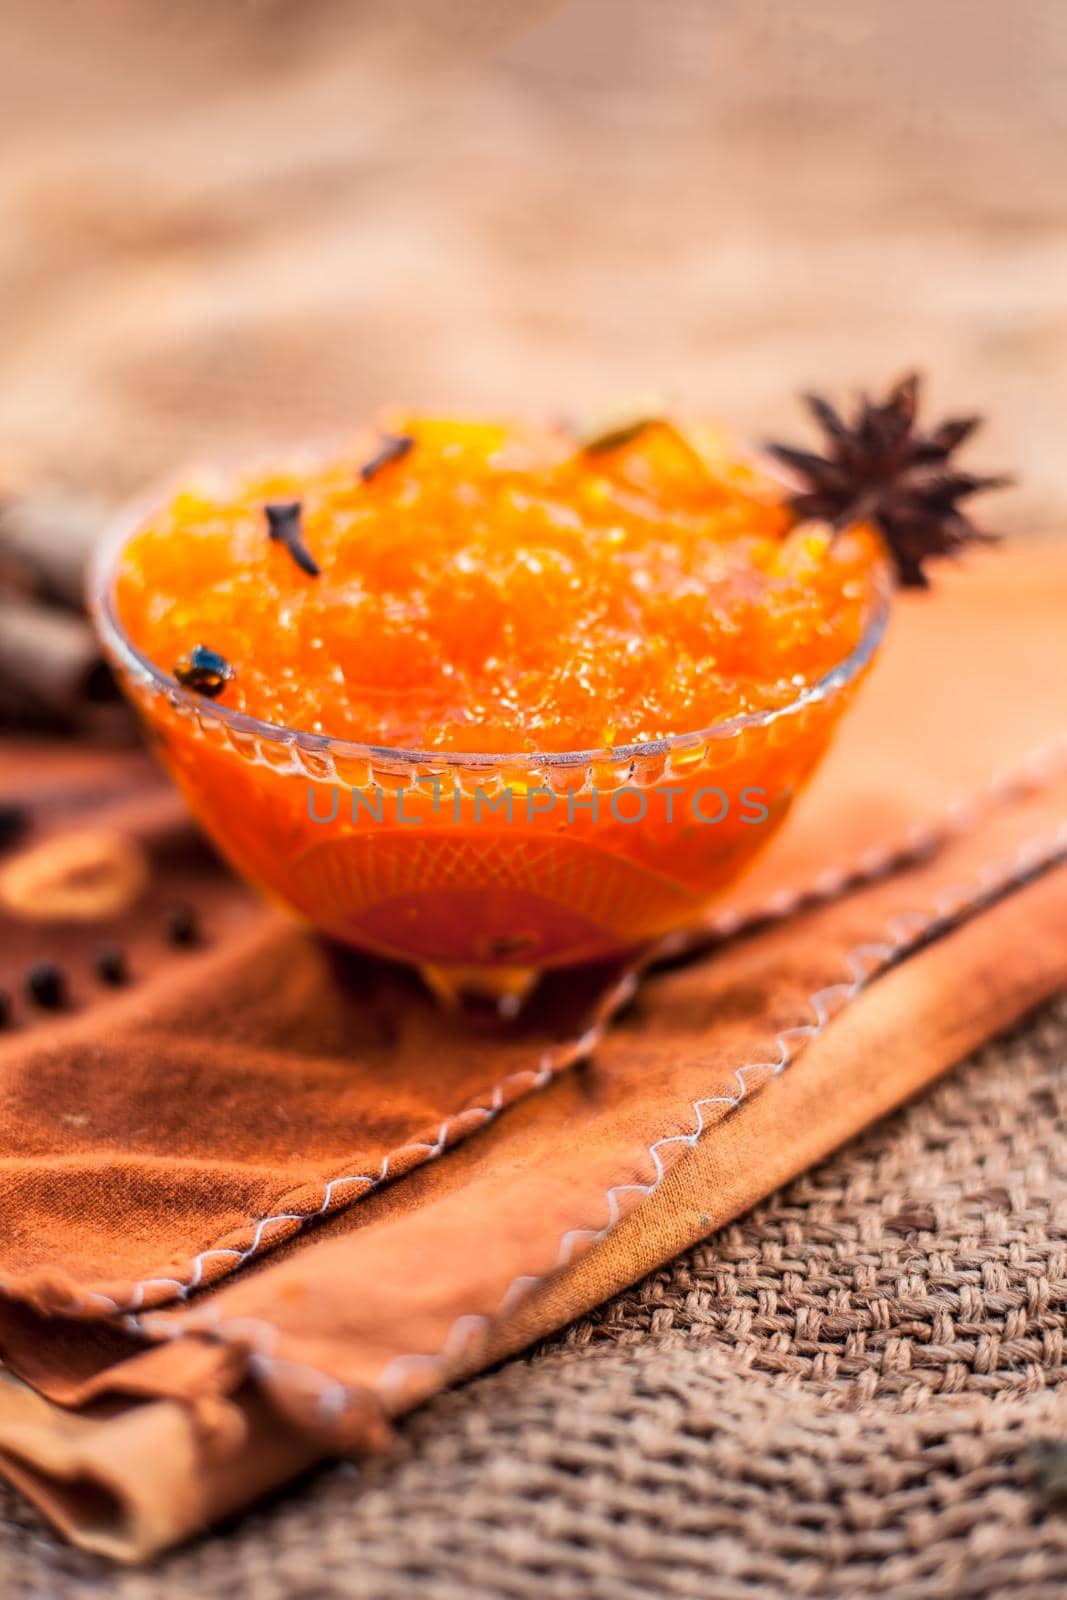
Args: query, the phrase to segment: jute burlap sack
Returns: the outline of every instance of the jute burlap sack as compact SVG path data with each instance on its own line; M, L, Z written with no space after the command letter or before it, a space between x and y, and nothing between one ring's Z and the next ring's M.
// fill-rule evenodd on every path
M1067 1074L1067 999L953 1073L945 1083L756 1210L537 1351L433 1402L402 1425L399 1453L364 1468L336 1467L235 1527L140 1572L118 1573L60 1543L5 1490L0 1566L11 1600L112 1595L121 1600L248 1593L258 1600L629 1600L869 1596L1058 1599L1067 1589L1067 1508L1052 1491L1047 1442L1067 1438Z
M1016 5L1011 26L960 29L958 7L813 4L801 9L607 1L569 8L579 21L407 119L383 115L342 71L353 6L196 7L197 28L168 6L7 6L4 98L7 301L19 325L1 353L3 450L14 476L121 494L186 458L359 422L383 400L551 409L662 381L760 434L796 423L788 391L798 382L849 383L918 358L937 376L940 398L996 411L991 460L1019 465L1025 484L1004 519L1026 529L1053 525L1062 510L1063 341L1062 30L1041 31L1054 0ZM1067 1433L1064 1372L1067 1006L1062 1005L741 1221L529 1357L436 1400L402 1426L402 1454L363 1470L334 1469L235 1527L140 1572L118 1573L56 1541L23 1502L0 1490L0 1595L22 1600L238 1595L274 1600L719 1596L1057 1596L1067 1589L1067 1523L1031 1479L1031 1442ZM236 48L219 48L211 20L246 29Z

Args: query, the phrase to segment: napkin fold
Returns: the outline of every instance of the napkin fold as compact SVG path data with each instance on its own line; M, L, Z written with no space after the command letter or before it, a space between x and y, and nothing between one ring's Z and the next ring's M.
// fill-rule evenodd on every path
M20 849L63 861L72 834L121 835L148 861L147 889L91 924L41 918L25 905L0 909L0 949L10 982L35 959L60 962L70 988L68 1009L52 1016L21 1005L0 1041L0 1354L0 1468L79 1544L135 1561L228 1514L326 1455L387 1448L391 1418L437 1389L551 1331L730 1219L904 1099L1067 981L1067 691L1062 619L1067 612L1067 554L1051 544L978 559L930 597L901 599L887 648L824 768L781 839L689 941L630 963L552 976L515 1023L482 1014L444 1016L409 973L340 951L259 904L212 861L151 769L136 759L13 747L4 761L3 796L28 799L34 828ZM94 950L118 942L130 966L127 986L105 986Z

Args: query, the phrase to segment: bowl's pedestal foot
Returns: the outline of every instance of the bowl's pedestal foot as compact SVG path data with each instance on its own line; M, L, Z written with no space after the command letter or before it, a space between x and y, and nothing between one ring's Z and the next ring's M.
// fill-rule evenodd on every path
M516 1016L538 980L539 972L534 968L424 963L418 967L421 977L445 1010L459 1009L466 1000L492 1001L502 1017Z

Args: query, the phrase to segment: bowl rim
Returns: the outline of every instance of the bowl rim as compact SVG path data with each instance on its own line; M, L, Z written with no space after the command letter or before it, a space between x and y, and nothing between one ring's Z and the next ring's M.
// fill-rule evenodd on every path
M160 493L139 496L119 509L94 547L87 569L88 610L107 654L131 678L162 693L182 713L219 724L239 734L294 748L312 755L434 769L438 771L513 768L541 770L656 759L709 742L735 738L748 729L765 728L829 699L857 677L873 659L888 625L893 587L888 562L876 567L863 630L850 652L818 679L782 705L741 712L696 730L669 735L659 740L567 751L447 752L375 745L272 723L221 705L186 689L133 643L119 617L115 591L119 556L126 543L163 499Z

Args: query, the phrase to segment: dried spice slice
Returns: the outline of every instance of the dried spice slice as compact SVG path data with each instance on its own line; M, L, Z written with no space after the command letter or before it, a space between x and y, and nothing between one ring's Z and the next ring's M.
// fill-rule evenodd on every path
M66 834L22 851L5 862L0 872L0 910L26 921L89 922L123 914L140 898L148 880L148 861L141 845L125 835L108 829L89 829Z

